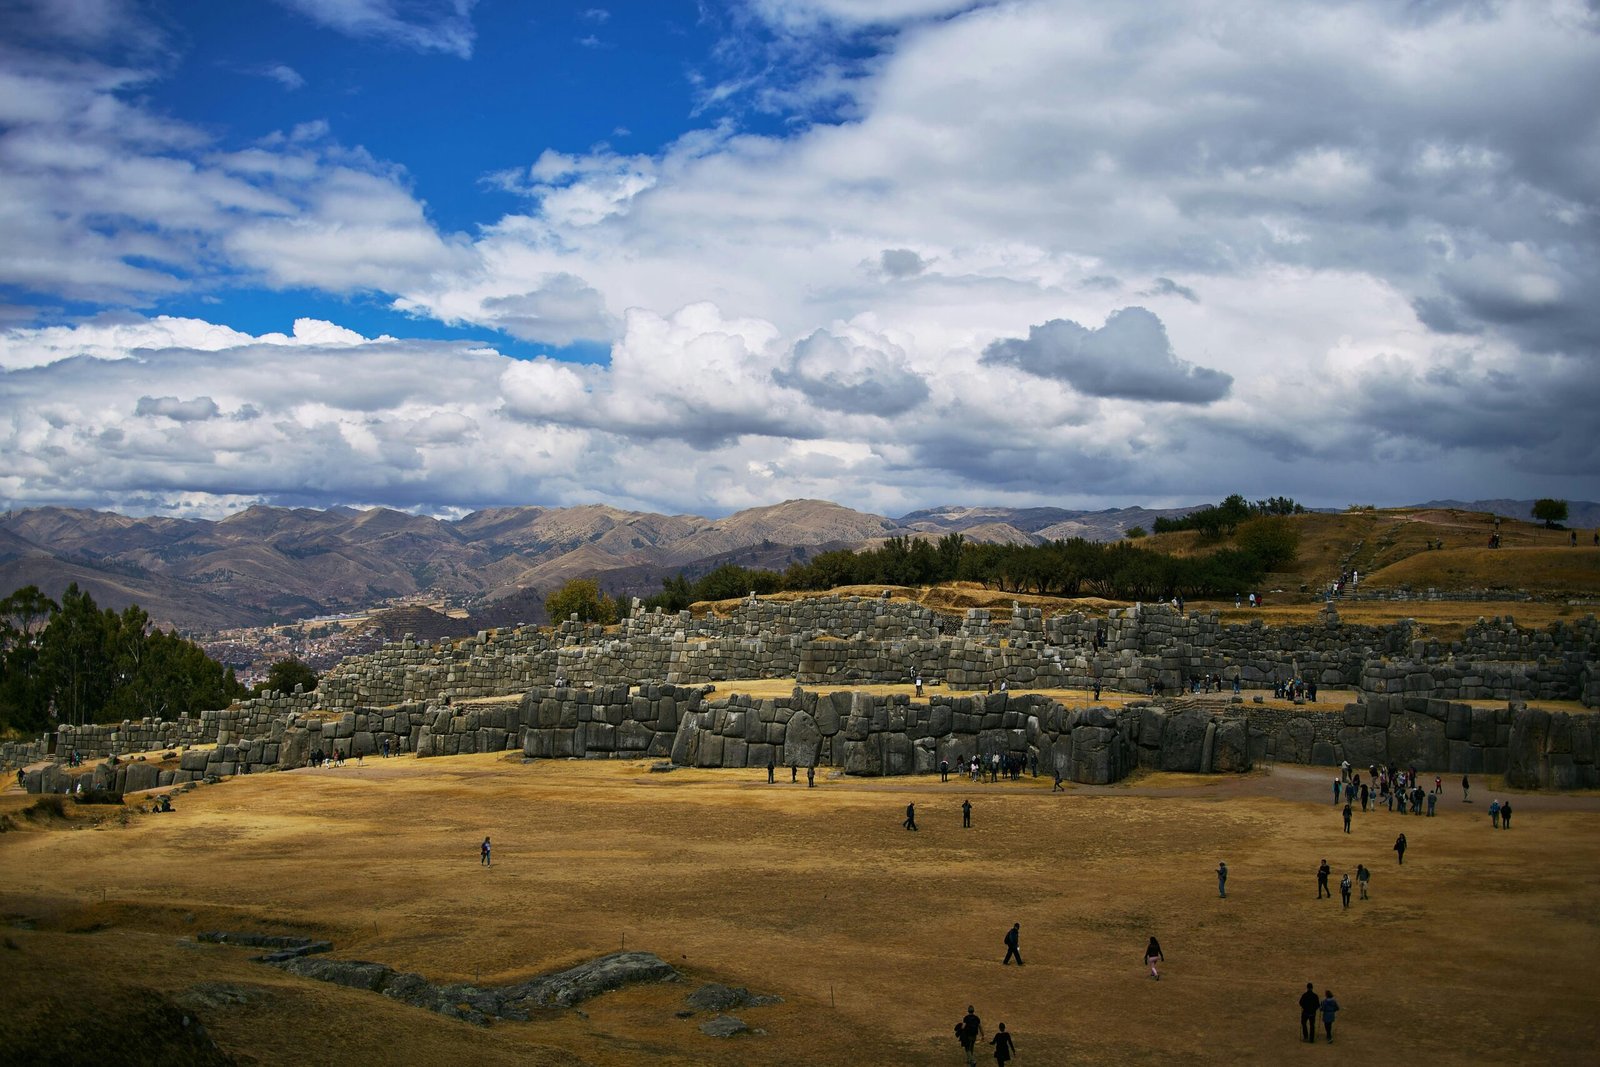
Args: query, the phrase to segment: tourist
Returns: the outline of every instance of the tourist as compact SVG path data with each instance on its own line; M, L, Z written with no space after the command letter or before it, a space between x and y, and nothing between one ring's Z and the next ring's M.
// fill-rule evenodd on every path
M1468 777L1465 774L1462 779L1463 799L1464 802L1470 802L1468 794L1469 794L1470 785Z
M775 756L769 754L769 761L767 766L768 784L775 784Z
M1368 811L1369 789L1369 785L1363 781L1359 788L1359 798L1362 812Z
M1054 782L1052 792L1059 791L1064 791L1062 770L1057 766L1054 773Z
M940 767L941 783L948 783L949 762L948 758L941 760Z
M1318 892L1317 899L1321 900L1325 896L1331 899L1332 895L1328 883L1331 871L1328 861L1324 857L1316 871Z
M1397 838L1393 848L1397 855L1397 865L1403 865L1403 859L1407 844L1405 833L1400 833Z
M808 788L814 788L815 766L813 763L812 765L808 765L807 773L808 783Z
M1220 862L1216 872L1218 881L1219 898L1226 898L1226 884L1228 876L1228 870L1225 862Z
M1500 805L1498 800L1492 800L1488 810L1491 818L1493 828L1499 828L1500 812Z
M1511 802L1508 800L1501 804L1501 828L1509 829L1512 811Z
M972 1067L976 1064L975 1051L975 1044L983 1035L983 1029L980 1017L976 1014L973 1006L969 1005L967 1012L957 1029L960 1041L967 1057L967 1064Z
M480 861L482 866L491 866L491 844L490 837L486 836L483 841L480 848Z
M1359 889L1359 899L1364 900L1368 899L1368 884L1370 877L1370 870L1366 868L1362 864L1358 864L1357 875L1357 881Z
M797 784L797 777L798 769L797 762L793 761L791 763L791 784Z
M1343 824L1345 833L1349 835L1352 818L1352 805L1347 801L1343 808Z
M1013 1058L1015 1050L1011 1035L1007 1032L1005 1023L998 1023L998 1031L991 1040L994 1050L994 1057L997 1064L1004 1064Z
M1430 792L1427 796L1427 817L1434 817L1436 804L1438 797L1438 792Z
M1007 950L1003 963L1008 966L1014 956L1019 966L1023 964L1019 949L1020 923L1014 923L1004 940Z
M1314 990L1314 984L1309 981L1306 985L1306 991L1299 997L1299 1004L1301 1011L1301 1032L1302 1040L1306 1042L1314 1042L1315 1036L1315 1025L1316 1015L1321 1003Z
M903 827L909 831L916 831L918 828L915 822L915 809L914 803L907 803L905 818L903 822Z
M1160 975L1156 965L1158 961L1164 963L1164 955L1157 939L1152 934L1144 953L1144 961L1149 968L1152 979L1159 980Z
M1332 783L1332 801L1336 806L1339 802L1341 793L1342 782L1338 779L1334 779Z
M1342 906L1348 910L1351 898L1352 883L1349 873L1345 872L1342 876L1341 883L1341 890Z
M971 814L972 806L969 799L963 801L962 807L963 821L963 828L971 828Z
M1340 1006L1331 993L1328 989L1320 1005L1327 1042L1332 1043L1332 1032L1336 1013L1340 1010Z

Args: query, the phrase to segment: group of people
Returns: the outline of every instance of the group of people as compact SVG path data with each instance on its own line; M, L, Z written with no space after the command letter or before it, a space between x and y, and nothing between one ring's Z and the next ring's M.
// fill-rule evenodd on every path
M1316 701L1317 686L1315 682L1307 679L1293 679L1286 682L1277 682L1274 687L1274 698L1282 700L1295 700L1303 698L1313 703Z
M1329 884L1331 869L1328 859L1323 858L1317 870L1317 899L1332 898L1332 894ZM1359 887L1359 900L1369 900L1368 889L1371 873L1363 864L1357 864L1355 884ZM1352 881L1348 871L1342 874L1340 885L1340 893L1343 907L1348 908L1351 902ZM1404 847L1404 834L1396 844L1396 849L1403 855Z
M955 1025L955 1034L966 1055L966 1062L971 1067L976 1066L976 1047L979 1041L985 1039L985 1033L980 1017L976 1014L974 1005L969 1005L965 1017ZM997 1064L1005 1064L1012 1059L1016 1052L1013 1038L1002 1021L993 1036L986 1040L992 1046L994 1058Z
M1333 1042L1332 1032L1336 1015L1341 1008L1330 989L1322 997L1318 997L1313 983L1308 982L1305 991L1299 999L1301 1014L1301 1039L1307 1042L1315 1042L1316 1016L1321 1012L1327 1043Z
M1038 774L1038 753L1031 753L1027 756L1017 753L993 753L985 760L976 754L964 760L958 759L956 767L957 774L966 774L974 783L983 781L986 772L990 782L997 782L1002 775L1013 781L1019 781L1024 772L1030 769L1035 778ZM941 782L948 782L951 768L949 759L942 759L940 763Z
M309 766L316 768L329 766L342 767L347 757L344 750L336 747L331 754L323 752L320 748L313 750L308 759Z

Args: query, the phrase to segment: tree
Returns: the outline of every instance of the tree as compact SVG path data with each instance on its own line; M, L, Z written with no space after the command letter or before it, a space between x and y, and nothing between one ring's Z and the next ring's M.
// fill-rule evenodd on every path
M580 622L610 624L615 622L615 601L601 594L597 582L592 579L572 579L546 598L546 609L553 625L559 625L573 615L577 616Z
M1147 531L1141 526L1135 526L1128 528L1125 532L1125 537L1131 540L1141 539L1147 536ZM1159 524L1162 520L1158 519Z
M295 686L299 684L304 692L314 692L320 677L307 665L296 658L292 657L274 662L269 669L267 677L255 691L257 696L266 691L274 691L284 693L293 693Z
M1568 517L1568 503L1564 500L1549 498L1541 498L1534 503L1532 510L1532 516L1544 523L1545 528L1550 529L1559 528L1558 524L1564 523Z
M1291 520L1281 514L1261 516L1244 523L1237 532L1235 542L1239 549L1257 558L1263 569L1270 571L1277 570L1290 563L1296 558L1301 535Z

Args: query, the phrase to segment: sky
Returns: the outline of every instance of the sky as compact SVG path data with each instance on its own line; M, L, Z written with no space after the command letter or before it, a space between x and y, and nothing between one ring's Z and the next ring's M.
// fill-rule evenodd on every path
M1282 495L1319 507L1501 497L1600 500L1600 10L1597 0L1462 1L668 0L563 3L501 0L0 0L0 506L56 505L215 518L254 504L385 506L448 517L495 505L591 505L713 516L793 498L822 498L890 516L933 505L1170 506Z

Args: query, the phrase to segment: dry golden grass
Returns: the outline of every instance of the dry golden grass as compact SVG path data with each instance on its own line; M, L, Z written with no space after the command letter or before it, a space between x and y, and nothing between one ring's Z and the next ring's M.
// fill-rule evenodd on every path
M50 1007L110 1020L152 990L181 998L227 1050L258 1063L943 1064L960 1062L951 1029L968 1003L1015 1032L1022 1063L1265 1063L1296 1055L1297 997L1307 979L1341 998L1340 1045L1366 1050L1403 1044L1408 1058L1455 1063L1589 1063L1600 1033L1588 971L1600 942L1600 797L1519 795L1516 830L1490 831L1483 788L1464 806L1453 783L1438 819L1358 814L1354 835L1340 833L1324 770L1280 767L1231 777L1144 776L1118 786L1050 792L1048 779L978 786L926 778L765 784L763 771L649 771L643 762L544 761L468 756L243 777L181 796L177 812L79 830L33 829L0 835L0 910L37 928L7 930L0 1042ZM204 928L326 935L342 957L375 960L442 980L509 981L621 947L654 951L685 970L689 984L622 990L550 1017L478 1030L368 994L306 981L246 961L246 951L185 941ZM766 1034L715 1041L675 1015L684 994L709 979L785 996L784 1004L736 1013ZM1373 899L1350 908L1314 899L1313 868L1326 855L1337 874L1363 861L1374 870ZM1138 962L1148 935L1159 936L1169 958L1162 982L1151 982ZM1001 968L1001 935L1020 921L1026 968ZM206 1004L183 998L205 982L238 990L245 1002ZM1231 870L1228 901L1217 899L1212 871L1225 858ZM477 866L477 844L487 832L497 845L492 870ZM1397 868L1389 845L1402 829L1411 841L1406 866ZM905 803L917 803L920 833L899 829ZM961 830L958 805L972 797L975 829Z

